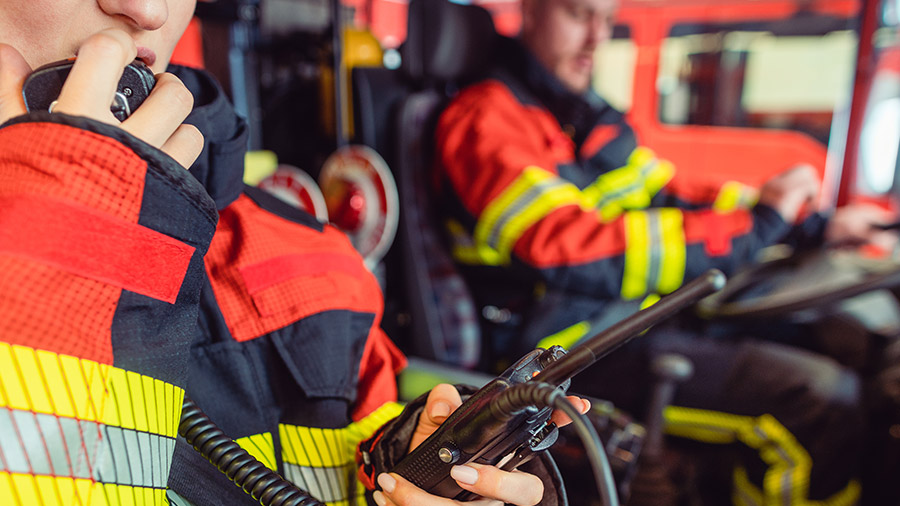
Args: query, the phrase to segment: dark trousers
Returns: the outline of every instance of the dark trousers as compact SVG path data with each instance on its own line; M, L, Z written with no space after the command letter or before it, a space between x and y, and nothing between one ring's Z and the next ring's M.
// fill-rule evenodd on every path
M608 355L574 378L570 391L609 400L639 418L644 415L656 380L649 365L660 355L674 353L684 356L693 363L693 376L677 386L673 404L665 411L666 429L669 434L708 443L735 457L733 496L736 504L799 504L807 500L830 500L825 504L852 504L859 493L858 479L865 434L865 421L860 381L856 374L830 358L799 348L768 341L763 337L743 338L707 337L678 320L658 326ZM551 311L535 311L520 336L532 334L526 341L549 334ZM570 302L561 307L568 313L579 311L579 304Z

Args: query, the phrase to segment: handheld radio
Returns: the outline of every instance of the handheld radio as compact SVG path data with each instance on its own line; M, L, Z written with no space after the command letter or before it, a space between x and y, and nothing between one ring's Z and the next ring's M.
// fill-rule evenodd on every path
M23 86L23 95L27 111L52 111L58 97L75 61L74 58L52 63L42 66L32 72L26 80ZM117 88L110 110L119 121L123 121L134 112L137 108L149 95L156 82L155 76L148 66L139 60L135 60L125 67Z
M472 462L496 466L510 471L533 457L535 453L549 448L558 438L558 428L549 420L552 410L551 397L563 397L572 377L648 328L723 287L726 278L719 270L711 270L658 302L585 341L568 352L559 346L532 351L503 373L476 392L441 425L433 434L396 465L392 470L430 493L460 500L473 499L472 494L460 488L450 476L450 467Z

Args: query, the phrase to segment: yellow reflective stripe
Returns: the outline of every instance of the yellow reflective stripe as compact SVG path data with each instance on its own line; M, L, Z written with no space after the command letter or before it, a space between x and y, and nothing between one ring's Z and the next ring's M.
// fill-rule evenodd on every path
M679 287L684 280L684 272L687 255L684 236L684 219L680 209L662 208L645 211L631 211L625 214L625 265L622 280L622 298L628 300L635 299L651 291L662 293L668 293Z
M234 441L240 446L262 463L272 470L276 470L277 466L273 439L271 433L267 432L237 439Z
M502 264L499 252L487 245L476 245L473 239L465 230L460 222L453 220L447 220L446 225L447 229L450 234L452 245L452 255L458 262L474 265L498 265Z
M621 296L627 300L635 299L650 291L668 293L679 287L683 281L686 258L686 249L683 228L683 214L678 208L662 208L645 211L632 211L625 214L624 221L626 240L625 260Z
M390 402L384 404L374 411L362 419L354 423L347 427L347 439L354 449L362 441L372 436L376 430L390 420L398 416L403 411L403 405L396 402Z
M672 292L682 285L684 278L686 259L686 242L684 232L683 215L681 210L673 208L663 208L659 211L659 232L662 248L659 267L658 281L654 289L661 294L666 294Z
M658 159L656 165L652 171L646 175L645 187L651 197L655 195L671 181L675 174L675 167L670 161Z
M497 252L501 263L508 263L515 243L529 227L556 209L566 205L582 205L582 194L576 186L538 167L530 166L498 196L486 206L477 223L474 236L476 244L489 246Z
M168 436L175 437L184 393L182 389L153 378L92 361L22 346L0 342L0 406L68 417Z
M856 480L851 480L849 484L842 490L826 500L822 501L809 501L808 504L815 506L851 506L856 505L861 495L861 484Z
M383 405L363 419L340 429L328 429L305 427L283 424L279 424L279 432L282 440L283 458L286 463L312 467L334 467L344 465L355 460L356 446L363 440L369 437L385 422L397 416L402 410L402 405L392 402Z
M718 194L712 205L712 210L722 213L731 212L740 208L745 209L753 207L756 203L758 199L758 193L756 189L736 181L728 181L720 189Z
M648 292L647 280L650 263L650 221L647 213L640 211L625 213L624 219L626 246L622 287L622 297L627 300L635 299Z
M615 209L637 209L649 206L651 199L673 178L675 171L674 166L669 161L657 159L653 151L645 147L637 147L629 156L625 165L601 175L590 185L583 190L585 204L600 209L604 217L608 219L610 214L615 214Z
M739 441L751 448L758 450L761 458L768 466L764 477L760 503L769 506L793 506L851 504L859 498L860 489L857 483L851 481L845 489L825 501L810 501L807 497L812 462L807 452L787 429L771 415L765 414L758 417L750 417L682 407L668 406L664 412L667 433L711 443L725 444ZM745 494L740 497L745 501L753 498L752 490L744 485L736 483Z
M0 504L12 506L30 506L34 505L57 506L160 506L168 504L165 498L165 488L132 487L121 485L97 483L87 479L79 479L0 472Z
M733 475L733 483L732 500L734 505L739 506L762 506L764 503L762 492L760 489L751 483L747 474L746 469L740 466L736 466Z
M164 493L174 448L183 395L183 390L167 383L108 365L42 350L0 342L0 492L0 504L93 504L102 505L165 504Z
M764 506L770 503L765 502L762 491L751 482L744 467L737 466L734 471L734 489L732 495L733 504L737 506ZM854 506L861 496L861 484L856 480L851 480L844 488L827 499L822 501L808 500L801 500L795 504L802 506Z
M282 424L278 426L281 439L285 478L308 491L314 496L333 506L346 504L352 494L360 498L365 488L355 478L355 453L359 442L372 436L376 430L389 420L399 415L403 408L398 402L386 403L364 418L341 429L324 429L304 427Z
M581 339L589 333L591 326L586 320L573 325L554 334L548 336L542 339L537 343L537 347L547 349L555 345L561 346L568 349L574 345Z

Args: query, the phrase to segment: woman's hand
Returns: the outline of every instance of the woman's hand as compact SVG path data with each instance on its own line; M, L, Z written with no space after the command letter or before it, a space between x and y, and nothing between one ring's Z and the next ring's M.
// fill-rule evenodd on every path
M114 117L110 110L119 80L126 65L133 61L137 53L134 41L127 33L118 29L109 29L97 33L86 39L79 49L78 55L52 111L88 118L116 126L166 153L184 167L189 167L201 152L203 144L202 134L193 126L182 123L193 107L193 97L177 77L168 73L158 74L156 85L147 99L131 116L121 123ZM0 123L26 113L22 92L23 83L32 70L18 51L11 46L0 44Z
M495 467L476 464L468 464L451 468L451 476L461 488L479 495L482 499L464 504L483 506L501 506L506 503L522 506L532 506L539 503L543 496L543 485L540 479L533 475L518 471L506 472ZM383 491L375 491L375 500L381 506L447 506L463 504L455 500L430 495L395 473L378 475L377 480ZM436 430L462 402L457 390L452 385L442 384L435 387L428 396L425 407L411 440L410 451L416 447ZM590 407L590 402L575 396L568 396L569 401L584 414ZM561 426L572 421L561 412L554 412L551 418L554 423Z

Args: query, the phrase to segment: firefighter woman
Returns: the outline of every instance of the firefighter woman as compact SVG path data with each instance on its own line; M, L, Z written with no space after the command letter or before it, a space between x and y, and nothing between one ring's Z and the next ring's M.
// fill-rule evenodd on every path
M441 115L435 137L442 215L455 257L482 308L494 361L506 362L537 346L559 344L569 347L714 266L728 273L753 259L761 248L787 239L811 242L873 239L872 222L888 218L868 208L839 211L830 221L815 216L794 227L802 207L815 198L819 185L811 167L796 167L769 180L757 192L736 183L712 190L673 187L674 167L643 144L623 116L590 90L595 50L611 36L616 0L522 0L523 28L519 40L501 39L496 64L486 79L462 90ZM666 411L668 430L677 435L739 448L743 457L731 474L736 504L806 504L811 500L851 505L860 495L856 474L863 427L858 377L829 358L756 339L711 339L673 328L649 333L576 378L572 390L607 398L628 409L641 411L650 379L647 364L660 352L677 352L691 359L697 372L679 387L674 406Z
M269 466L330 504L344 504L363 493L354 478L356 444L398 413L394 375L405 361L379 328L383 302L377 283L342 233L241 184L247 131L212 78L201 71L167 66L174 47L193 12L194 0L1 0L0 5L0 261L0 503L6 505L61 504L166 504L166 493L174 504L252 504L252 500L175 437L185 392L245 448ZM542 480L531 474L461 466L454 471L462 486L486 497L516 504L534 504L542 497ZM23 83L33 68L78 55L52 111L25 111ZM124 66L137 57L157 73L157 83L146 101L121 123L109 109ZM405 418L407 427L366 447L377 453L382 442L407 449L412 433L433 430L460 402L456 390L445 385L431 392L422 417ZM379 504L447 504L395 476L383 474L373 500Z

